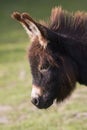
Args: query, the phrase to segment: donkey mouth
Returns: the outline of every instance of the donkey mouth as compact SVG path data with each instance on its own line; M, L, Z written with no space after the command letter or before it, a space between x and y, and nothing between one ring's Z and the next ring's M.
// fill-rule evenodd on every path
M38 101L38 103L35 103L37 102L32 100L31 102L38 108L41 109L46 109L52 105L53 104L53 100L49 100L45 101L41 99L41 100Z
M45 103L41 103L41 105L37 106L39 109L46 109L52 105L53 103L53 101L48 101Z

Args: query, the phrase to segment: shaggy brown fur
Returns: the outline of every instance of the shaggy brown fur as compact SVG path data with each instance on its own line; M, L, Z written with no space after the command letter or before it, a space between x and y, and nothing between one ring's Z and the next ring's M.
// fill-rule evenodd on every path
M13 13L13 17L19 21L23 26L26 30L32 41L32 44L29 50L28 54L33 80L33 85L37 88L43 91L42 95L38 95L38 99L37 96L33 97L32 101L34 105L35 105L39 108L48 108L53 102L55 98L58 102L62 101L71 94L75 87L77 81L78 82L87 85L87 13L78 11L79 12L74 13L70 13L64 10L60 7L56 7L52 9L52 11L51 16L49 22L43 25L37 22L30 17L27 13L23 13L21 14L17 12Z
M69 13L69 12L64 10L60 7L56 7L52 9L50 20L49 23L50 21L50 25L47 26L51 29L51 30L56 32L66 37L69 37L77 41L79 41L83 43L83 44L87 44L87 13L78 11L75 13Z

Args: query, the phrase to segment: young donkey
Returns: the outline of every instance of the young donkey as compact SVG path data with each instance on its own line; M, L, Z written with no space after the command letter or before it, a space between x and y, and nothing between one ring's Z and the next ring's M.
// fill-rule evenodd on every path
M30 37L32 44L29 50L28 54L31 70L33 81L32 80L33 87L32 89L31 100L34 105L41 109L43 108L47 108L52 105L55 98L57 102L61 102L62 101L71 94L75 87L77 81L81 84L87 85L87 13L81 12L79 12L79 11L74 14L63 10L62 9L61 7L56 7L52 9L52 10L50 19L49 24L44 24L39 23L34 20L26 13L22 13L14 12L12 15L12 17L19 21L25 29Z

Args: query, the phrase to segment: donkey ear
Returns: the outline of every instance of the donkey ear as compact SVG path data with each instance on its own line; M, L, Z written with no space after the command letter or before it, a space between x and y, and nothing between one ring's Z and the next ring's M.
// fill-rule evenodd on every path
M33 41L36 39L38 39L38 42L45 48L47 45L48 41L45 36L46 30L43 26L32 19L27 13L23 13L21 14L17 12L14 12L12 15L12 17L19 21L22 25L26 31L29 36L32 42Z

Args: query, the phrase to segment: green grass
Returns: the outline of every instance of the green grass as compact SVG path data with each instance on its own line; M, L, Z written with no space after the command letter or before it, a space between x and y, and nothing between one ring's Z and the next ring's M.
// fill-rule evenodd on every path
M50 13L50 11L52 7L57 5L61 5L65 8L72 11L79 10L87 10L87 0L84 0L79 2L79 0L68 1L54 0L47 0L49 1L43 0L36 0L38 1L30 0L16 0L14 1L10 0L4 1L4 0L0 2L0 56L0 130L54 130L87 130L87 88L83 86L81 86L77 84L77 88L70 99L66 100L63 104L55 105L55 104L48 109L46 110L39 110L34 107L31 103L30 101L31 85L32 81L28 61L26 54L26 49L29 47L28 38L25 32L19 24L13 20L12 20L10 16L13 11L28 12L35 18L38 19L47 19Z

